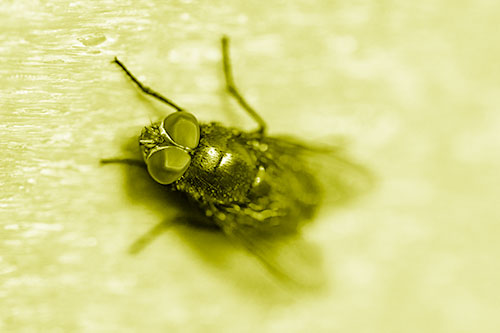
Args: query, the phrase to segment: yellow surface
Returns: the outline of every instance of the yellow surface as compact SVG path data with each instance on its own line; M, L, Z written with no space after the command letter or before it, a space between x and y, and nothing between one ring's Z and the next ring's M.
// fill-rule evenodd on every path
M499 203L500 129L500 49L497 30L500 17L499 1L203 1L25 1L0 1L0 214L0 332L471 332L498 332L500 325ZM141 95L110 61L117 55L142 79L197 115L201 121L217 120L251 129L252 123L223 91L219 39L223 33L231 35L236 79L246 96L268 122L271 133L287 133L313 141L327 142L334 135L344 135L351 143L351 151L368 165L378 177L378 186L361 200L335 211L326 207L305 235L323 254L328 285L322 293L294 293L280 286L250 257L227 242L221 235L187 228L172 228L135 257L126 253L129 246L156 223L176 215L176 205L143 171L117 166L99 167L99 158L134 155L130 147L143 126L167 113L167 108Z

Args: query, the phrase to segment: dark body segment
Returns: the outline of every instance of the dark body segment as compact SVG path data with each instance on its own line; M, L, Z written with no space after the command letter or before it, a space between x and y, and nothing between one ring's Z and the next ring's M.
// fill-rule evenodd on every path
M191 152L192 158L191 165L183 176L173 184L176 190L183 192L196 201L215 223L224 228L247 228L256 232L269 234L276 232L281 234L296 231L300 224L311 218L321 200L321 189L315 177L309 172L298 148L277 138L265 137L256 132L242 132L233 128L228 128L215 123L201 125L200 144Z
M215 123L201 125L200 144L191 152L192 160L189 170L175 184L177 190L191 194L200 193L204 200L218 204L227 205L234 203L244 203L257 172L258 157L244 147L240 136L231 130Z

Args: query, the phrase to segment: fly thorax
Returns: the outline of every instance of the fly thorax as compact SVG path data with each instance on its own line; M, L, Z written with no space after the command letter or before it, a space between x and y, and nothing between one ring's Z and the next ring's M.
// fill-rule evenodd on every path
M257 170L250 159L243 153L237 150L214 146L200 146L196 151L192 158L191 167L186 174L184 179L195 186L200 186L199 190L203 191L209 196L221 203L240 202L244 201L252 186Z

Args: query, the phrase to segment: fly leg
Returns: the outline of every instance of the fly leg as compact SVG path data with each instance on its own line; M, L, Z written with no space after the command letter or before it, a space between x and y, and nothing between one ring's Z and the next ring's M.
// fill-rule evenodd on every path
M169 223L166 221L162 221L156 225L143 235L134 242L129 248L128 253L134 255L140 252L148 245L154 240L162 233L163 233L168 226Z
M223 68L226 82L226 87L228 91L236 100L245 111L257 122L258 126L257 132L264 136L266 129L266 123L260 116L248 103L240 93L235 84L233 76L229 52L229 39L227 36L223 36L221 41L222 45Z
M116 56L113 61L115 63L124 71L127 75L138 87L142 91L147 94L167 104L172 107L178 111L183 111L183 109L177 105L172 101L159 93L148 87L142 84L127 68Z
M168 228L174 226L186 225L202 229L209 230L218 230L217 226L209 223L201 217L192 215L194 216L179 216L171 220L165 220L152 227L151 229L141 236L130 245L128 252L133 255L137 254L143 250Z
M107 159L101 159L100 162L102 164L124 164L134 166L142 167L146 168L146 164L144 161L136 159L126 158L111 158Z

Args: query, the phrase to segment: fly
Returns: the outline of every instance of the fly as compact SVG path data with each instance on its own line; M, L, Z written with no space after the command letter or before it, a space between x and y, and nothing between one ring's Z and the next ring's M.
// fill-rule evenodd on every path
M367 179L367 173L363 168L351 162L342 154L340 149L327 149L308 146L295 139L266 136L266 123L241 94L235 84L229 54L229 38L222 37L222 62L227 91L258 125L254 131L246 131L216 123L199 123L195 116L166 97L141 83L119 59L113 60L143 92L167 104L176 110L163 119L144 128L138 138L142 154L142 161L130 159L105 159L101 163L124 163L144 166L155 181L164 185L166 190L184 193L199 211L202 223L219 228L231 239L242 245L254 255L273 273L279 277L302 283L308 283L312 278L303 272L310 268L303 268L309 264L302 248L290 244L298 244L297 237L302 226L312 219L323 198L325 186L339 200L344 199L360 189ZM136 245L140 248L149 235ZM156 234L159 228L154 228L152 234Z

